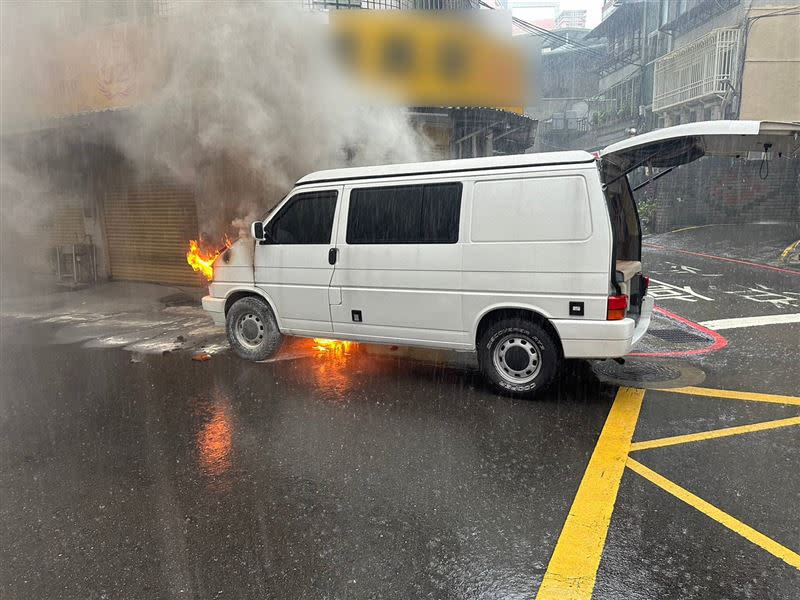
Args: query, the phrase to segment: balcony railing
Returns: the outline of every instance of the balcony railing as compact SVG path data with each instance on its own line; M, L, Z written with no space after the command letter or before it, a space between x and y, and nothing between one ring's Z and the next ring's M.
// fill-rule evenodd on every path
M739 28L723 28L715 30L684 47L665 55L656 62L654 78L653 111L662 111L675 106L716 95L722 96L728 88L728 84L736 86L739 43Z

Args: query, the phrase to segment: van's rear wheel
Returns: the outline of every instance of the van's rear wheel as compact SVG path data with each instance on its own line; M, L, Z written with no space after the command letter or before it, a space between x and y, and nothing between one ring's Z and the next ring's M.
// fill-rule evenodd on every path
M280 332L273 312L267 303L259 298L251 296L237 300L230 308L226 316L226 327L227 335L230 345L239 356L247 360L258 361L264 360L275 354L280 347L283 337Z
M555 342L546 330L534 322L518 319L505 319L489 326L482 334L478 347L478 358L483 373L498 391L522 395L533 395L549 383L557 370L560 360L558 349Z

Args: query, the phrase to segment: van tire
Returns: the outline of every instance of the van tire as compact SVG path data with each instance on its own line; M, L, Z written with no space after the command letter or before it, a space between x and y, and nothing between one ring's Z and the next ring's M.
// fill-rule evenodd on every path
M559 368L560 356L556 343L548 332L540 325L532 321L518 319L504 319L490 325L482 334L478 344L478 358L481 369L496 391L507 394L526 396L532 396L548 385Z
M283 338L271 307L262 299L253 296L249 296L237 300L229 309L226 316L226 331L230 345L239 357L252 361L262 361L274 355L280 348Z

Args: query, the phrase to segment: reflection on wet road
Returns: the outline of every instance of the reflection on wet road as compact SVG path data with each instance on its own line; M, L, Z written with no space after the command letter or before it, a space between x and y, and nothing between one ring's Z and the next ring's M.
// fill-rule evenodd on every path
M196 406L202 424L197 433L197 450L200 467L203 473L211 479L217 480L230 471L232 464L232 443L233 429L232 412L230 400L216 387L213 392L212 404Z

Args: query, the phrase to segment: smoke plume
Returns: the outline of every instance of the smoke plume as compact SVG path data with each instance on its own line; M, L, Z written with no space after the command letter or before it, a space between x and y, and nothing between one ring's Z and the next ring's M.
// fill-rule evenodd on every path
M200 232L213 239L244 230L249 220L274 204L302 174L323 168L414 161L425 157L424 140L409 124L406 111L365 93L336 65L320 14L305 13L279 2L178 2L179 13L168 17L153 16L138 25L150 31L151 54L128 62L159 57L158 79L147 99L126 108L125 118L100 118L85 114L80 127L53 128L63 158L65 146L78 149L83 144L110 147L139 179L168 178L192 187L197 198ZM41 101L34 97L36 79L47 75L58 41L103 25L92 25L91 11L103 5L83 5L82 23L66 25L58 17L69 12L68 3L3 3L2 126L3 229L9 226L14 205L34 197L42 208L42 190L55 187L41 181L41 171L31 176L40 181L34 194L28 187L21 143L6 143L10 132L27 130L18 117L19 110ZM78 170L86 170L87 189L102 193L102 183L91 177L95 164L75 162ZM47 158L48 136L39 134L34 150ZM93 57L75 57L86 61L74 68L91 68Z
M203 11L193 11L165 22L162 34L169 63L166 83L140 112L133 131L115 132L118 145L143 171L166 168L173 177L203 186L201 204L220 204L233 210L238 223L269 207L283 195L297 178L310 171L339 166L414 161L420 154L418 137L408 124L404 111L367 97L339 68L332 57L323 26L310 15L272 2L205 5ZM217 235L222 224L212 220L222 217L217 209L201 216L201 227L209 227Z

